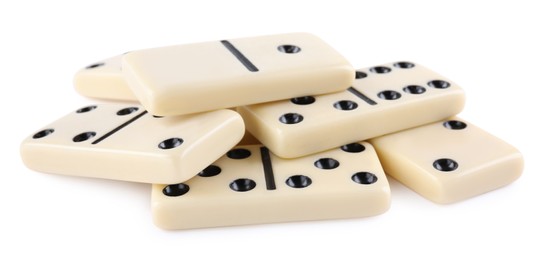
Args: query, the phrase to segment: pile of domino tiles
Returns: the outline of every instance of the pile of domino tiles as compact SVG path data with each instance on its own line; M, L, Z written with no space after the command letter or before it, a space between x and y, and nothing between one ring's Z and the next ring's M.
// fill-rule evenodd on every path
M464 108L464 92L454 82L414 62L402 61L355 70L343 56L316 36L304 33L292 33L162 47L129 52L88 66L76 73L74 82L77 91L84 96L96 99L124 101L83 106L29 136L21 145L21 155L27 167L40 172L148 183L153 185L151 197L155 225L167 229L182 229L310 220L363 217L381 214L390 208L390 189L385 173L437 204L458 202L509 184L522 174L523 158L516 148L456 116Z

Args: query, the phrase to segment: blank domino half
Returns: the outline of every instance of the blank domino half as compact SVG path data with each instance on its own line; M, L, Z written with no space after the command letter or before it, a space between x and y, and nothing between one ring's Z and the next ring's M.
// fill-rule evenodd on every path
M386 172L393 177L428 199L438 203L451 203L466 199L501 187L514 181L521 175L523 168L523 158L516 148L463 120L457 117L447 120L384 136L370 140L376 149Z
M189 44L135 51L125 54L122 59L122 71L130 87L140 102L147 110L156 115L169 115L186 114L217 109L284 99L297 96L329 93L344 90L354 82L354 70L347 60L316 36L304 33L286 34Z
M114 57L88 65L77 72L74 77L74 85L77 92L82 95L87 97L94 98L111 99L118 100L135 101L137 100L127 84L121 72L121 62L122 54Z
M183 229L310 220L362 217L376 215L384 212L390 207L390 191L388 183L374 149L370 144L362 142L352 144L310 156L296 159L282 159L269 152L267 148L260 145L240 146L235 148L213 164L185 183L170 185L152 185L152 209L154 221L157 226L166 229Z
M344 144L367 139L437 121L454 115L461 111L464 105L464 91L454 83L422 66L408 62L399 62L385 65L357 70L355 85L343 92L317 96L305 96L277 102L240 107L238 111L243 117L248 131L252 134L278 156L289 158L298 157L329 149Z
M222 110L192 115L160 118L152 115L139 106L132 106L125 104L103 104L88 106L77 110L43 128L25 139L21 145L21 156L27 167L37 171L61 174L150 183L176 183L184 181L194 176L205 167L219 158L240 141L245 131L242 119L236 112L229 110Z

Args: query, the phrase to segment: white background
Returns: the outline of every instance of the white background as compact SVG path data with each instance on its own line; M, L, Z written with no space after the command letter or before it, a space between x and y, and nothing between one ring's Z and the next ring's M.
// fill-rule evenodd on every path
M271 259L324 257L342 259L418 258L423 259L495 259L500 257L530 259L545 259L546 223L546 179L544 171L545 130L543 126L546 95L545 8L532 1L493 1L489 3L428 1L334 1L328 4L279 0L267 3L260 1L178 1L174 3L155 1L146 4L118 3L111 1L64 2L51 1L5 1L0 4L0 86L3 90L0 114L3 119L0 138L2 153L0 178L0 259L44 258L51 255L55 259L133 259L137 257L160 259L232 258L243 259ZM155 227L151 221L149 185L44 174L28 170L19 159L19 144L25 137L76 108L96 102L79 96L73 89L72 78L77 69L99 60L132 50L167 45L298 31L314 33L336 48L357 68L401 60L411 60L426 66L455 81L465 89L468 101L462 117L514 145L524 154L526 164L523 176L511 185L478 197L447 206L431 203L392 180L392 207L384 214L370 218L177 231L164 231Z

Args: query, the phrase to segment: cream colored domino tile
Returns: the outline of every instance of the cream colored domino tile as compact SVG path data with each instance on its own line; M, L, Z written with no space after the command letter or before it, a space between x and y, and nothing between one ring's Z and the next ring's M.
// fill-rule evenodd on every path
M361 142L309 156L296 159L282 159L269 152L267 148L260 145L238 146L196 176L184 183L169 185L152 185L152 211L155 224L164 229L184 229L282 222L363 217L381 214L390 207L390 189L386 178L373 147L368 143Z
M391 176L428 199L438 203L451 203L459 201L493 190L513 182L522 174L523 166L523 158L519 151L514 147L471 124L459 118L446 120L369 140L376 149L386 172Z
M453 82L418 64L407 62L398 62L359 70L358 69L354 86L343 92L325 95L301 97L270 103L239 107L238 112L243 116L247 130L278 156L289 158L303 156L332 148L344 144L368 139L444 119L461 111L464 105L464 91Z
M130 52L122 57L122 71L129 85L142 105L151 112L157 115L171 115L191 113L284 99L296 96L329 93L344 90L353 83L354 70L348 61L318 37L305 33L285 34L190 44L150 49Z
M137 100L127 84L121 72L121 62L122 54L111 58L88 65L77 72L74 77L74 85L77 92L82 95L87 97L94 98L134 101Z
M219 158L240 141L245 131L242 119L236 112L229 110L221 110L193 115L166 117L161 118L153 116L141 107L124 104L99 104L85 107L71 113L34 133L24 140L21 145L21 155L26 166L33 170L50 173L150 183L175 183L184 181L194 176L205 167Z

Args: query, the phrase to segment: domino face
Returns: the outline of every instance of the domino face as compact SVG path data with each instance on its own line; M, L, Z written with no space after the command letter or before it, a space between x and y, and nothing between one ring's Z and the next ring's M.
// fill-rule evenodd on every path
M344 144L367 139L437 121L454 115L461 111L464 105L464 91L453 82L417 64L408 62L398 62L379 66L357 70L355 85L345 91L326 95L300 97L276 102L239 107L238 111L243 116L247 130L278 156L289 158L303 156L332 148Z
M103 104L84 107L77 110L41 129L24 140L21 146L21 156L27 167L37 171L60 174L101 178L149 183L175 183L184 181L194 176L205 167L219 158L242 138L244 131L243 121L236 112L229 110L221 110L199 114L162 118L153 116L141 107L124 104Z
M312 35L303 33L286 34L181 45L130 52L123 56L122 63L123 73L129 85L142 105L154 115L168 115L185 114L284 99L296 96L329 93L344 90L353 83L354 70L347 60L320 39Z
M282 159L269 152L267 148L260 145L238 146L196 176L184 183L171 185L152 185L152 212L156 225L165 229L183 229L295 221L361 217L376 215L384 212L390 207L390 191L388 183L373 147L367 142L352 144L310 156L294 159Z
M493 190L510 183L517 179L521 175L523 168L523 158L517 149L471 124L459 118L454 118L370 140L376 149L386 172L390 175L428 199L438 203L451 203L459 201Z
M131 101L135 101L137 100L127 84L121 72L121 62L122 54L111 58L88 65L77 72L74 77L74 85L77 92L82 95L88 97L93 98L110 99Z

